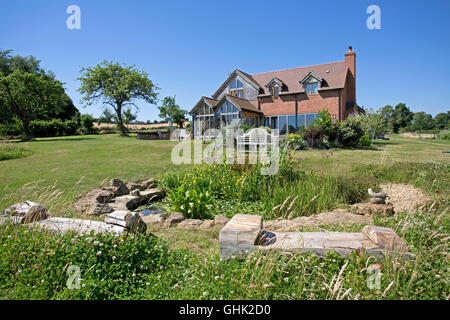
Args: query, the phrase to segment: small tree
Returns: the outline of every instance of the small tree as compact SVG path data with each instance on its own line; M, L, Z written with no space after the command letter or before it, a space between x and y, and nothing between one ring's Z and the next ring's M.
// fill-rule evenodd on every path
M171 120L175 123L181 128L182 128L183 121L186 113L188 113L186 111L181 109L179 105L176 104L175 100L175 96L173 97L165 97L161 106L157 107L160 111L159 117L164 119L167 121Z
M137 118L136 114L133 114L130 108L128 108L124 111L123 116L123 120L125 124L129 124L133 121L137 119Z
M89 106L101 100L103 104L110 106L114 109L119 128L122 135L127 135L123 119L123 107L133 107L137 108L135 101L141 99L151 104L156 103L158 89L148 77L147 73L135 69L134 66L127 66L105 61L94 67L84 68L81 69L81 76L78 78L81 82L80 92L83 96L82 100Z

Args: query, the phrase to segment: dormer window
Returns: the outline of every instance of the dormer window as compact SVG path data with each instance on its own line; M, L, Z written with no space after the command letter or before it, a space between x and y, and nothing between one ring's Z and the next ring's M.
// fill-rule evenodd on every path
M233 80L230 86L230 95L238 97L242 99L243 97L243 84L240 80L236 79L237 80Z
M317 94L318 92L319 84L316 82L312 83L306 84L304 86L304 89L307 94Z
M280 92L284 91L283 90L284 83L279 79L275 77L265 86L268 88L268 92L269 92L273 99L275 99L279 97Z
M320 88L320 84L323 83L324 80L316 74L312 72L309 72L300 82L300 83L303 87L306 94L318 94L318 89Z

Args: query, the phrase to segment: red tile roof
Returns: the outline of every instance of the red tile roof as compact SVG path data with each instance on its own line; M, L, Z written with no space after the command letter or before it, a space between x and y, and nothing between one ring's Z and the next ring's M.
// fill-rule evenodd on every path
M286 84L289 92L302 92L303 88L299 82L310 72L312 72L316 74L324 80L327 84L321 89L334 89L343 88L344 86L348 68L345 64L345 61L337 62L296 68L255 74L251 74L251 79L257 82L262 89L264 89L265 94L269 94L268 90L266 86L275 76Z

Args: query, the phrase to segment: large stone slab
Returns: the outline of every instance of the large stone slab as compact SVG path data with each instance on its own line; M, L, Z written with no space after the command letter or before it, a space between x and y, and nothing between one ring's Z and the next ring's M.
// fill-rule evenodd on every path
M335 252L345 257L355 252L367 253L376 257L382 257L385 255L397 255L405 259L410 259L415 256L407 252L408 248L404 240L399 237L392 229L374 226L368 226L364 227L361 233L331 232L273 232L262 229L262 220L260 216L242 215L237 215L231 219L229 223L221 230L219 237L220 252L222 258L229 258L234 255L241 256L252 250L280 250L300 253L313 252L320 256L326 256L327 252Z
M219 240L221 257L226 258L230 258L234 255L239 256L243 256L248 252L254 250L260 235L263 225L262 216L238 214L231 219L220 232L219 236Z
M104 222L89 220L66 218L55 217L29 224L26 226L37 227L46 230L51 230L60 233L74 232L82 234L89 233L93 231L95 233L112 233L118 236L121 236L125 234L126 230L124 227L110 224Z

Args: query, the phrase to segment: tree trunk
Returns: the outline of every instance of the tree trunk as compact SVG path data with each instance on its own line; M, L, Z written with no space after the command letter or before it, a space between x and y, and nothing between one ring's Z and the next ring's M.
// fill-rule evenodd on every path
M128 136L127 131L123 123L122 114L122 104L119 102L117 102L117 110L116 110L119 129L120 129L122 137L123 136Z
M24 141L28 141L33 140L33 139L29 125L29 121L27 120L22 120L24 133L22 136L22 140Z

